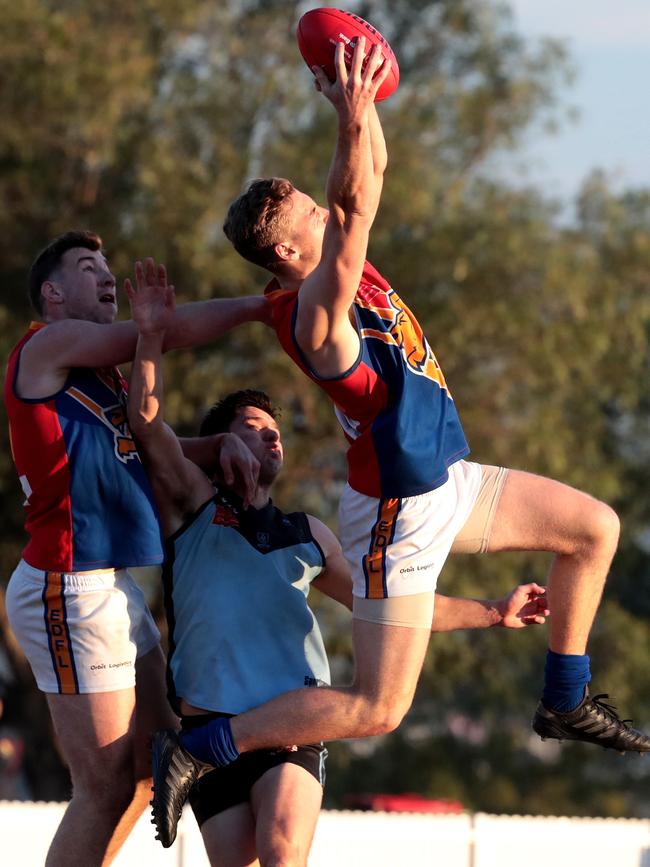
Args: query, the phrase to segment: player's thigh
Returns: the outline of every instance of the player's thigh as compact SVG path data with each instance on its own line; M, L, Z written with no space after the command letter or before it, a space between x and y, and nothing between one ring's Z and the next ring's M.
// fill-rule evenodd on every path
M255 837L255 820L249 803L245 802L229 808L207 819L201 827L201 832L210 864L214 867L254 867L258 864Z
M415 690L430 638L430 628L415 628L389 625L364 620L355 615L353 619L353 642L355 666L355 677L354 688L372 703L405 711L410 705Z
M321 806L323 790L320 781L304 767L290 762L285 762L265 772L253 786L251 792L251 803L256 823L256 835L258 854L263 865L271 858L297 866L306 864Z
M135 688L126 688L121 690L73 695L47 694L47 699L56 734L75 787L106 788L112 786L131 785L133 778L133 753L135 722Z
M596 540L605 539L615 545L618 537L618 520L615 514L608 506L585 493L555 480L517 470L509 470L497 507L489 539L487 551L520 550L537 550L569 554L575 551L577 544L590 544Z

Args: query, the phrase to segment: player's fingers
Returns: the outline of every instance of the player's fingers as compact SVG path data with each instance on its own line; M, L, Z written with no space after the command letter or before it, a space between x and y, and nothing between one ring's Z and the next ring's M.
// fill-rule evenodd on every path
M363 76L364 80L371 80L378 71L384 61L381 45L375 44L369 53L367 62L363 70Z
M133 286L129 278L125 278L123 286L125 292L127 296L130 300L135 297L135 291Z
M546 592L546 588L540 585L535 582L531 582L519 585L517 589L521 592L529 595L533 595L537 596L542 595Z
M142 262L140 260L136 260L134 268L135 272L136 283L138 290L144 288L144 270Z
M145 270L145 278L148 285L154 285L156 277L154 263L153 258L147 257L146 261Z
M335 51L334 63L336 74L336 80L344 84L346 84L348 80L348 71L345 64L345 44L340 41L336 44Z
M253 457L246 479L246 492L249 502L254 496L258 485L260 465L258 460Z
M159 264L157 270L158 284L163 287L167 285L167 275L166 268L164 264Z
M222 451L219 456L219 462L223 479L226 485L231 486L234 482L235 479L234 470L232 459L228 454Z
M386 79L390 71L392 63L391 59L385 58L382 65L378 70L372 79L371 86L371 92L374 96Z
M313 66L312 69L315 79L315 88L320 92L327 88L331 84L328 79L323 68L318 66Z
M351 77L356 81L360 81L362 73L363 63L366 53L365 49L366 45L366 41L365 36L359 36L355 45L351 63L350 72Z

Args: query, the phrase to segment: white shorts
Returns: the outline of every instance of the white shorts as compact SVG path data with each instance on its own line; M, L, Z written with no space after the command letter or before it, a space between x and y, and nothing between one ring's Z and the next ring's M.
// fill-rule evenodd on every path
M29 662L40 690L46 693L72 694L106 692L132 687L135 683L135 660L149 652L159 643L160 635L142 592L127 569L72 573L46 572L32 567L21 559L10 580L6 594L7 612L11 626Z
M379 499L366 496L346 486L340 503L339 516L340 537L344 552L352 571L354 597L369 599L382 599L435 592L438 577L457 535L471 514L481 486L483 468L479 464L462 460L450 465L448 482L432 491L418 496L398 499Z

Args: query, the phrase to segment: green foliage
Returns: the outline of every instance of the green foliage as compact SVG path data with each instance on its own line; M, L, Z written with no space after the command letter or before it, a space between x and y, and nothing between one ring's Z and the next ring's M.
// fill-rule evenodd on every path
M401 88L381 109L390 152L382 208L372 234L371 257L418 315L451 384L476 460L549 474L613 503L623 518L623 539L591 645L597 684L609 684L640 724L650 725L648 669L650 607L648 326L650 315L650 191L637 190L615 195L597 172L585 180L573 226L558 228L556 205L535 189L513 189L491 178L489 159L514 150L531 121L561 122L555 96L572 78L564 48L549 40L530 46L514 31L508 6L484 0L379 0L357 4L355 11L376 23L394 45L401 67ZM282 0L147 0L138 4L38 0L0 1L0 103L4 120L0 131L0 349L5 357L30 317L23 287L25 271L37 250L55 234L73 226L93 228L103 236L116 275L126 277L135 258L152 255L166 262L181 300L257 292L265 277L234 254L220 232L226 206L252 176L276 174L289 177L320 200L333 144L333 113L314 91L292 35L303 4ZM417 791L430 796L458 798L470 808L504 812L649 815L646 775L630 762L574 745L558 749L533 739L528 726L541 686L545 630L514 633L495 631L434 636L412 712L399 734L375 742L331 745L328 804L338 806L347 791ZM306 508L336 527L336 504L345 473L343 440L326 401L279 350L267 329L254 325L239 329L214 348L176 354L166 359L166 401L168 420L182 433L193 431L206 406L226 391L248 385L266 388L281 407L288 465L275 499L287 508ZM525 578L543 579L549 560L543 554L451 559L440 580L443 593L495 597ZM15 712L27 731L32 784L36 797L66 797L68 784L47 744L46 716L18 654L14 658L21 688ZM20 489L13 475L6 433L2 433L0 464L3 527L0 562L9 577L23 542ZM338 680L350 677L349 616L326 603L320 609Z

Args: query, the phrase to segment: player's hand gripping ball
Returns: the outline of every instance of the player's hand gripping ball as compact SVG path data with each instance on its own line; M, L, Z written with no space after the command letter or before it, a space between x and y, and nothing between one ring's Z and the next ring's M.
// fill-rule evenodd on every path
M375 101L385 100L395 91L399 83L399 68L395 55L385 38L370 24L363 19L349 12L327 7L309 10L300 19L297 30L297 39L300 52L309 68L316 66L322 67L330 81L334 81L336 76L334 60L336 43L341 42L345 44L345 63L349 70L356 41L360 35L366 37L367 56L375 44L381 44L383 56L391 61L391 68L386 79L379 88Z

